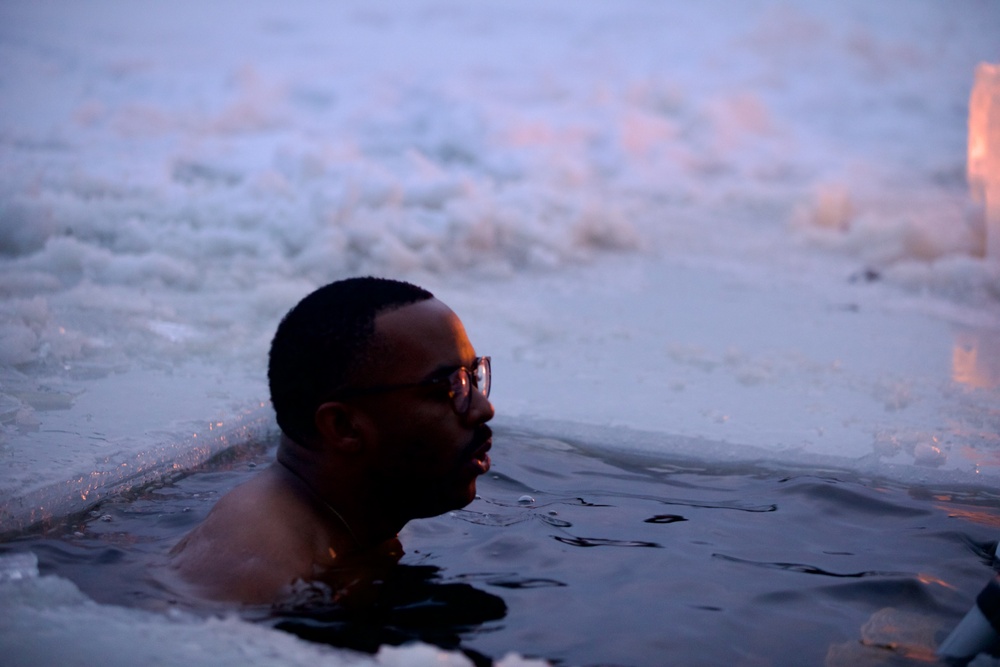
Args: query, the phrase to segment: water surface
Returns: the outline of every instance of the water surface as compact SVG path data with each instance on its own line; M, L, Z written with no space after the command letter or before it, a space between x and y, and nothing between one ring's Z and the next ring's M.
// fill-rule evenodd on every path
M504 430L495 435L493 470L479 482L479 498L465 509L407 525L400 537L407 551L400 566L380 584L377 602L365 610L348 610L319 601L307 609L247 610L246 616L311 640L368 651L417 639L464 652L480 665L513 651L571 665L745 664L750 665L875 665L925 662L992 575L1000 526L1000 496L986 489L909 487L837 471L756 469L751 466L618 456L585 445ZM105 503L93 511L37 533L8 540L0 551L34 551L42 573L67 577L98 602L158 609L185 604L155 584L146 573L181 535L202 519L217 498L271 460L274 446L250 446L224 454L197 471Z

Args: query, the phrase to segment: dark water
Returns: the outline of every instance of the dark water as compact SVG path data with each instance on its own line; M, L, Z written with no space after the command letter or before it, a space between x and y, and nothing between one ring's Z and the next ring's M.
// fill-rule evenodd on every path
M770 471L619 458L531 435L499 432L494 441L494 469L479 484L480 498L464 510L409 524L400 537L408 554L382 585L378 603L367 609L350 611L319 603L305 610L249 614L256 620L313 640L372 651L381 643L399 644L415 638L464 652L482 665L513 651L567 665L902 665L933 661L933 649L966 612L992 574L1000 528L1000 494L982 489L909 488L840 472ZM146 578L146 568L204 516L217 498L271 460L272 451L251 448L216 461L194 474L109 502L84 517L0 544L0 551L32 549L38 556L42 573L64 575L99 602L156 608L169 605L166 594Z

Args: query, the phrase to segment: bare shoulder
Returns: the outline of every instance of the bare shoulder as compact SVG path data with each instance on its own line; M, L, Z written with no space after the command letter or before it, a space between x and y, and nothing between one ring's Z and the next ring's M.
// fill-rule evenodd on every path
M273 466L223 497L212 510L205 521L183 538L171 551L169 568L198 595L218 600L265 604L277 598L282 589L298 579L308 579L327 556L328 548L324 548L324 532L312 506L284 482Z

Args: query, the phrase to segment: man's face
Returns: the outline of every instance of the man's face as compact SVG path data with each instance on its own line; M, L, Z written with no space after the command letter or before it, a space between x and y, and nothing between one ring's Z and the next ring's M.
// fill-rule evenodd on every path
M372 479L384 496L412 518L432 516L467 505L475 498L477 476L489 470L490 429L485 425L494 415L492 404L475 388L468 411L463 414L456 413L446 387L438 384L404 389L368 398L368 411L376 423L378 435L368 462ZM439 300L430 299L384 313L375 319L375 333L388 351L375 365L372 375L365 384L381 385L413 383L447 376L460 367L472 368L476 354L458 317Z

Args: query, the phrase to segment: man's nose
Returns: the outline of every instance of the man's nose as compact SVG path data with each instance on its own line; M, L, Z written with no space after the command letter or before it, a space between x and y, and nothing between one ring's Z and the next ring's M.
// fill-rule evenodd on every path
M467 421L471 424L478 424L488 422L494 417L495 411L489 399L483 395L479 390L473 390L469 409L465 416Z

